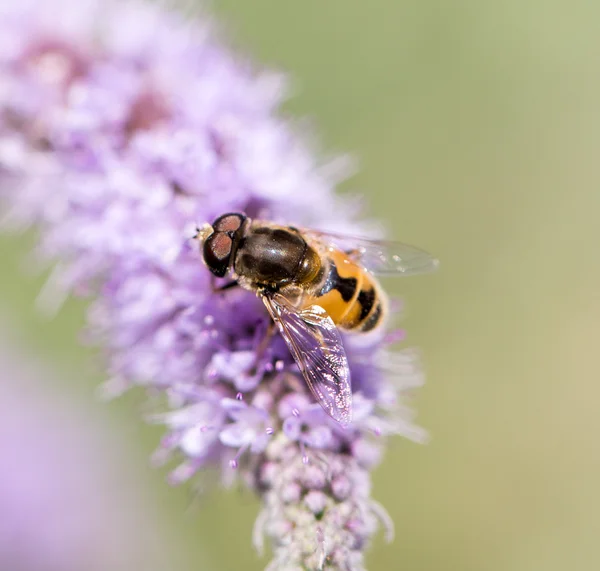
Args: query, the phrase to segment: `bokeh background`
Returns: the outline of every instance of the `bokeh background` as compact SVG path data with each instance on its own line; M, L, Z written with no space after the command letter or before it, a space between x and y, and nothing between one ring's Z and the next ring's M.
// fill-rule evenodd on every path
M310 116L327 149L353 152L360 159L361 171L340 190L366 195L372 215L382 218L395 238L432 250L443 262L439 274L385 284L406 301L407 344L422 348L428 383L416 399L420 421L433 437L425 447L396 439L375 476L374 494L396 521L396 541L389 546L379 539L368 555L369 570L454 571L551 571L600 568L600 449L598 349L600 306L600 4L579 0L560 2L536 0L391 0L349 1L213 0L212 9L223 21L230 43L262 62L290 71L295 93L285 110L294 117ZM33 304L46 276L23 272L32 237L0 237L0 314L4 325L52 380L54 392L67 395L92 414L120 452L128 486L136 492L120 504L146 522L130 533L150 534L168 562L157 566L166 570L260 570L267 564L253 552L249 533L259 505L248 492L219 492L197 499L188 488L169 488L164 481L167 472L150 468L148 460L161 432L140 422L141 395L133 394L107 405L97 403L94 389L103 379L95 352L78 344L86 304L73 300L51 321L38 314Z

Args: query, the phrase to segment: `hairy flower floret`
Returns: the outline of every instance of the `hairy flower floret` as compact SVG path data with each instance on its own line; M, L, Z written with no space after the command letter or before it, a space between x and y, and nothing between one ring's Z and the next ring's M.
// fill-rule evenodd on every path
M381 510L370 500L369 469L379 460L384 435L396 434L422 439L403 403L404 394L422 383L414 353L392 354L389 346L397 336L380 331L343 337L352 377L354 420L347 428L339 425L316 404L283 340L277 336L264 348L270 319L262 303L252 293L236 288L216 293L193 237L196 226L228 211L243 212L252 217L354 234L370 227L358 220L359 202L334 195L333 186L348 173L347 161L339 158L318 165L305 137L276 115L285 84L279 73L257 70L219 45L209 21L190 22L153 4L94 0L23 0L0 8L0 197L5 205L4 224L18 228L35 223L40 228L39 257L58 262L39 300L47 310L68 292L92 297L88 318L88 338L105 346L108 374L103 393L112 397L135 385L164 396L167 409L152 414L148 420L166 425L167 432L154 459L180 458L170 481L181 483L207 467L220 468L224 482L238 475L265 499L260 525L275 544L275 568L319 568L362 569L362 551L375 530Z

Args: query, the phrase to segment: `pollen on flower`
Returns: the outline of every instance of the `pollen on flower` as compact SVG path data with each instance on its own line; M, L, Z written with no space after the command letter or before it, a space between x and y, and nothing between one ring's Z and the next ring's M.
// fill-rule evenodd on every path
M360 221L360 202L334 194L334 187L349 171L346 160L318 161L298 133L281 119L277 110L285 92L281 74L252 68L224 48L206 21L190 22L156 4L97 0L20 0L1 10L0 16L0 104L0 201L13 228L38 225L42 238L36 253L40 259L59 260L44 298L53 302L70 292L91 298L86 339L104 346L109 380L103 388L104 396L117 396L132 387L147 391L157 405L149 420L167 430L152 461L173 466L168 482L180 485L209 467L220 471L223 484L235 481L248 485L264 500L255 531L255 544L263 531L274 544L273 569L335 567L360 571L364 549L382 519L381 511L370 498L369 471L380 460L386 435L401 434L414 439L422 438L403 402L406 393L423 383L416 356L410 352L394 356L389 345L403 339L404 332L377 332L343 339L352 378L353 422L343 428L318 405L279 334L263 343L271 322L261 299L239 287L216 293L198 247L210 228L202 225L227 212L244 212L251 217L351 234L364 234L370 225Z

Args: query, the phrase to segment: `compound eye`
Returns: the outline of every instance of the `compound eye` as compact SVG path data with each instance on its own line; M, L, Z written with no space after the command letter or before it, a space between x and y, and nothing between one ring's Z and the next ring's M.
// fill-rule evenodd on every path
M229 268L233 242L229 235L221 232L217 232L210 236L204 243L203 249L204 259L208 267L213 274L218 277L224 277Z
M229 213L221 216L214 221L213 227L216 232L235 232L239 229L246 218L244 215L237 213Z

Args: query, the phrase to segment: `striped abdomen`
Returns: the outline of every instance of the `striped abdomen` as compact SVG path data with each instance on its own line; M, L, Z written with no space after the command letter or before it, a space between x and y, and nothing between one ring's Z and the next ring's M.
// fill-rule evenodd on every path
M343 252L339 250L328 251L326 257L328 264L325 273L313 293L304 300L303 306L316 304L324 308L337 326L342 329L367 332L374 329L383 322L386 301L375 279Z

